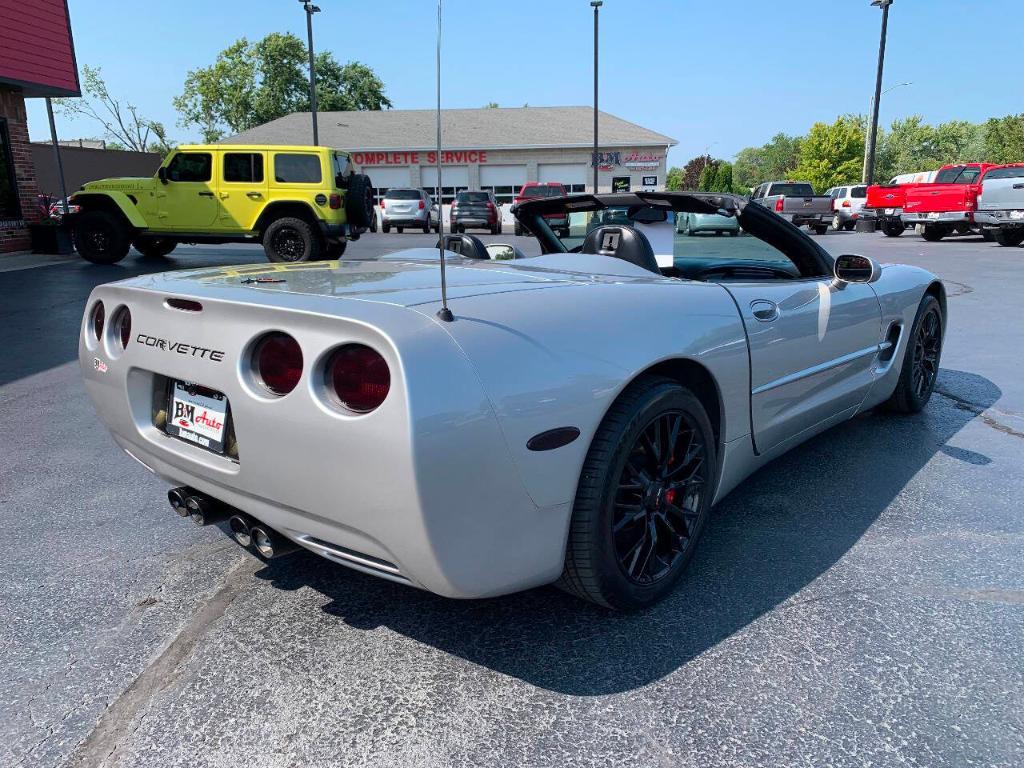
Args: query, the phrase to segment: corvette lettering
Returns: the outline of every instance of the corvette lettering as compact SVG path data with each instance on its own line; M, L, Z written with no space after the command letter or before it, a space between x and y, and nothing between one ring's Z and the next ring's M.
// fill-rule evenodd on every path
M214 362L221 362L225 355L224 351L201 347L177 341L173 342L139 332L136 341L140 344L166 351L210 360Z

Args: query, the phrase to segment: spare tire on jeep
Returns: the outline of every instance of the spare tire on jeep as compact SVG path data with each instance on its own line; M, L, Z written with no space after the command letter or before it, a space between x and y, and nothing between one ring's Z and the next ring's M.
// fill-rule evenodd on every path
M345 208L347 221L350 227L365 229L371 227L371 221L375 214L372 184L370 178L363 174L353 174L348 178L345 196Z

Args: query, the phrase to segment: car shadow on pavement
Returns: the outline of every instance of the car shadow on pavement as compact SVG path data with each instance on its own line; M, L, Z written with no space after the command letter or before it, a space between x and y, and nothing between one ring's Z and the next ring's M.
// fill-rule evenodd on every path
M940 374L939 391L924 412L911 417L871 412L833 429L785 455L751 477L715 508L693 562L673 595L658 606L639 614L619 614L599 609L549 587L504 597L477 601L451 600L344 569L304 552L269 564L256 575L285 591L309 586L331 599L323 610L351 627L370 629L383 627L476 664L553 691L573 695L599 695L632 690L666 676L797 594L845 555L919 471L939 451L958 457L945 443L1002 395L994 383L976 374L943 369ZM987 457L971 454L962 460L983 464Z

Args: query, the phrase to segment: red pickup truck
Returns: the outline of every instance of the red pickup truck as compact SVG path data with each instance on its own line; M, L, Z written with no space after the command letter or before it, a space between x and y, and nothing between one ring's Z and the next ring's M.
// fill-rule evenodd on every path
M552 182L543 183L539 182L526 182L514 199L514 205L518 205L524 201L538 197L558 197L566 195L563 184ZM563 213L545 214L543 217L548 225L558 236L567 237L569 233L569 225L568 214ZM525 234L525 230L517 219L514 229L517 236Z
M903 174L895 177L888 183L868 186L861 217L875 219L879 227L888 237L899 237L905 229L902 216L907 190L912 187L932 182L938 171Z
M977 208L977 199L981 189L981 179L985 172L996 165L991 163L968 163L944 167L937 175L934 183L914 186L907 188L901 221L907 226L923 225L922 237L929 241L938 241L956 231L962 233L980 230L974 222L974 213Z

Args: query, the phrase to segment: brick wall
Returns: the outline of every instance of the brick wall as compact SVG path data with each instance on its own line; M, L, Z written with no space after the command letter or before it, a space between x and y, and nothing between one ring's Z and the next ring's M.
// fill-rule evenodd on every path
M10 139L21 210L21 223L6 219L0 220L0 253L30 249L29 231L24 224L40 220L41 215L36 202L38 191L28 132L24 99L20 89L0 86L0 118L5 118Z

